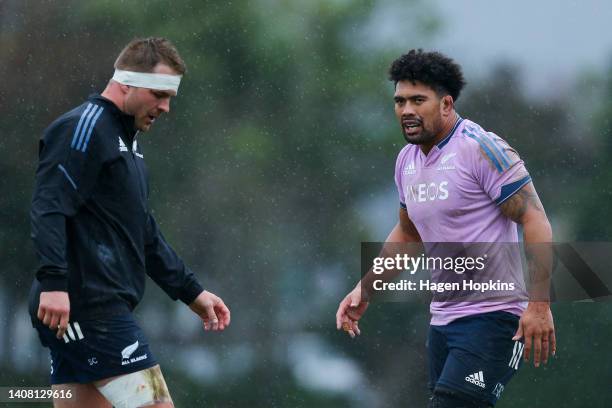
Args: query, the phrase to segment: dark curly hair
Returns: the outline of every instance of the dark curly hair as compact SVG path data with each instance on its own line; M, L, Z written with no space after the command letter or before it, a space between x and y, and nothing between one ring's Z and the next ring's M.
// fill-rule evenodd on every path
M414 83L419 82L432 88L439 96L450 95L455 102L458 98L462 89L466 83L463 76L460 66L451 59L438 52L425 52L421 49L417 50L413 49L406 54L402 55L392 63L389 72L389 79L395 83L404 80Z

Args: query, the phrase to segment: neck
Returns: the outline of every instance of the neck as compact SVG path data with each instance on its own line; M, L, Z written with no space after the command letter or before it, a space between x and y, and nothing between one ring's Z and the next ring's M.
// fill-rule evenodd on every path
M104 90L101 95L115 104L119 110L126 114L124 107L124 95L120 90L116 88L119 85L111 81Z
M429 143L425 144L421 144L420 147L423 153L427 155L432 148L438 143L445 138L454 126L457 120L457 114L454 110L444 121L441 129L435 136L433 140Z

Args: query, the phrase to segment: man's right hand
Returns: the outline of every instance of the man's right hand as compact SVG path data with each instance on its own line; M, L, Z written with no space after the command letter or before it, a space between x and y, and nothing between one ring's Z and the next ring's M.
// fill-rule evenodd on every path
M37 315L38 319L42 321L44 325L49 327L52 330L57 330L56 338L61 339L66 331L69 321L70 305L68 293L61 291L51 291L49 292L41 292L39 305Z
M341 329L345 331L353 338L357 335L361 334L358 324L359 320L365 312L368 306L368 302L362 299L361 281L359 282L355 288L341 301L336 315L337 330Z

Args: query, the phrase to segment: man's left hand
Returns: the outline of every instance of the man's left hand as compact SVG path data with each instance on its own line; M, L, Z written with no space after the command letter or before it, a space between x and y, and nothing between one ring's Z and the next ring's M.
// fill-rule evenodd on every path
M532 347L534 351L533 361L535 367L539 367L541 360L546 364L548 360L549 352L554 356L556 352L556 342L553 318L549 303L547 302L530 302L527 308L520 319L518 329L512 340L518 340L523 337L525 342L524 353L524 361L528 363Z
M204 325L204 330L223 331L230 323L230 311L221 298L212 293L204 290L189 306L202 320Z

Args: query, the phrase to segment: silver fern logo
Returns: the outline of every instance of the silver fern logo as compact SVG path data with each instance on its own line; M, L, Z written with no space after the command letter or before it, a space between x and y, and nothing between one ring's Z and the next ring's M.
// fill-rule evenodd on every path
M147 359L148 357L146 353L136 357L131 357L132 354L137 350L139 346L139 342L137 340L136 342L124 348L121 353L122 355L122 360L121 365L126 365L143 360Z
M137 340L136 342L130 345L123 349L121 353L123 359L129 359L130 357L138 347L139 346L139 342Z

